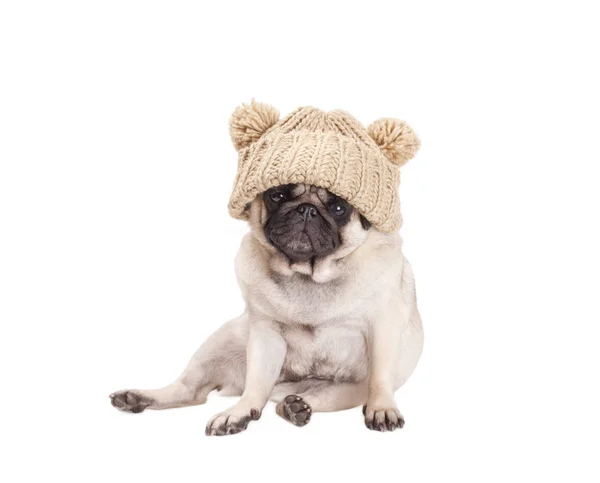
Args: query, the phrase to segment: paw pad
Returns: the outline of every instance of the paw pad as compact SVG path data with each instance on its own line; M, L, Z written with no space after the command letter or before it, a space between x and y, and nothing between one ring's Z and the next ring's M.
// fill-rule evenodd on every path
M145 410L153 401L149 398L141 395L133 391L119 391L110 395L111 403L113 406L122 411L134 413L139 413Z
M296 395L290 395L278 404L277 412L286 420L297 426L303 426L309 423L312 413L312 409L308 403L301 397Z

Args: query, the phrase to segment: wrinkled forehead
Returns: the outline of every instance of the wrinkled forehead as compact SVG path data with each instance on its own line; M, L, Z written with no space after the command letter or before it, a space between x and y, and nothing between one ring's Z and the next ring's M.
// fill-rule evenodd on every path
M308 184L291 184L289 185L285 185L289 191L291 198L308 197L313 196L317 196L320 201L325 204L329 203L337 197L327 190L323 188L321 188Z

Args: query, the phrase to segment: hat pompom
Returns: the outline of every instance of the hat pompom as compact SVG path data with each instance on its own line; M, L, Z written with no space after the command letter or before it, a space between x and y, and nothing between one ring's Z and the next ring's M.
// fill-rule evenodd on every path
M267 104L256 102L253 99L249 105L244 104L238 107L232 115L229 122L231 139L234 145L237 150L244 148L257 141L265 132L279 121L279 112L273 107Z
M367 129L368 133L378 146L382 149L385 156L393 163L398 166L402 166L409 160L413 158L420 147L420 141L410 126L403 121L391 118L382 118L372 123Z

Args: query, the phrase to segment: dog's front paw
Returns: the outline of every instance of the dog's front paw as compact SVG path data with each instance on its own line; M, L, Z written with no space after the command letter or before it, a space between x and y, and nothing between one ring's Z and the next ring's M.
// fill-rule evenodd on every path
M218 414L211 419L207 425L205 432L207 436L218 436L234 434L244 431L247 427L250 421L259 419L261 415L261 411L256 408L250 408L233 406L233 407L223 412Z
M365 419L365 424L368 429L384 432L387 431L393 431L404 426L404 419L403 417L397 408L381 408L367 405L363 407L363 412Z
M111 404L118 409L122 411L134 413L139 413L143 411L152 403L152 399L142 395L139 392L131 390L122 390L114 393L109 396L111 400Z
M279 403L276 408L276 413L296 426L305 426L310 420L312 409L300 396L294 395L289 395Z

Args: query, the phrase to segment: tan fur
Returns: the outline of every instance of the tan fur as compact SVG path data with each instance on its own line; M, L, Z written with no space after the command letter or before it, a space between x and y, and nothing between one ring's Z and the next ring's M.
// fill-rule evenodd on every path
M110 395L114 407L132 412L205 403L208 394L215 389L229 395L242 395L237 404L210 419L205 431L209 435L233 434L245 430L250 421L258 419L269 398L278 402L277 413L297 426L307 424L313 411L333 411L364 405L365 423L369 429L393 430L405 424L394 399L394 393L412 374L422 351L423 335L411 268L403 255L401 238L394 232L402 225L398 197L399 167L414 156L420 145L415 133L402 121L381 118L365 130L359 122L343 111L324 112L311 107L300 108L281 121L275 108L253 101L236 109L230 121L230 135L239 155L239 165L229 206L231 216L249 220L250 232L244 238L236 259L236 273L246 304L245 313L221 327L198 350L178 380L159 390L122 390ZM355 208L335 235L340 244L316 257L287 257L266 238L267 210L261 195L270 188L293 183L297 207L323 205L332 192ZM368 230L363 227L361 214L374 225Z
M394 393L413 372L422 350L423 332L416 302L412 271L401 250L402 244L400 236L361 228L358 212L354 212L350 221L342 230L343 245L335 252L312 265L308 263L292 264L266 240L263 231L266 213L262 199L257 197L249 209L250 232L244 238L236 259L236 273L246 304L245 313L221 327L199 349L180 378L171 385L159 390L124 390L111 395L114 404L124 410L157 409L203 403L211 390L218 389L225 394L242 396L235 405L211 419L207 426L207 435L231 434L244 430L250 421L257 419L269 399L279 402L278 413L283 415L284 398L295 393L312 412L334 411L366 404L365 421L370 428L383 430L401 427L403 421L394 399Z

